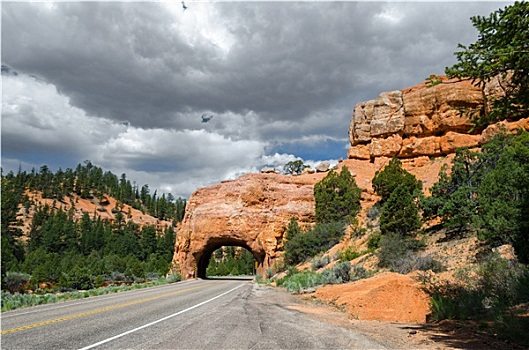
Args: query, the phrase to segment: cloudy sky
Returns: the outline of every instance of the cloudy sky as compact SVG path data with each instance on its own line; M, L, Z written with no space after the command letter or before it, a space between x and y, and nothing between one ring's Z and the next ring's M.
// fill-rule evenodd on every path
M421 82L431 74L443 74L445 67L455 63L454 53L458 43L469 44L476 40L477 32L468 18L475 15L487 16L510 2L254 2L188 1L184 12L181 2L2 2L1 26L2 100L1 151L3 171L37 168L46 163L52 170L71 168L87 160L118 175L125 173L130 180L176 196L188 197L195 189L259 169L265 165L281 167L288 161L301 159L308 165L346 157L349 123L355 104L375 98L381 92L408 87Z

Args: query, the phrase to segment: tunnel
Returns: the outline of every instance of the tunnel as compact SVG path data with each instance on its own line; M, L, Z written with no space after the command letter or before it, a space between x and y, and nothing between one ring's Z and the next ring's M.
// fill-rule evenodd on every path
M247 245L245 241L234 238L222 237L216 237L208 241L201 250L192 254L195 260L196 264L196 277L201 278L207 278L207 273L206 273L209 261L214 251L224 246L236 246L241 247L246 249L252 253L257 262L259 267L262 267L265 258L265 254L264 250L259 250L253 249Z

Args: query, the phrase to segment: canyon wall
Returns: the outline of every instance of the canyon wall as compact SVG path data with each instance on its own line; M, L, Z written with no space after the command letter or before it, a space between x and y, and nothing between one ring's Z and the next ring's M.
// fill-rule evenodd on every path
M414 158L423 156L436 157L450 154L460 147L477 147L488 141L492 135L498 131L498 125L487 128L473 128L470 115L489 108L485 102L491 98L502 95L501 82L495 78L482 89L471 84L471 81L449 80L443 77L438 77L443 81L439 84L430 86L425 82L410 88L381 93L375 100L359 103L355 106L349 129L349 136L351 147L348 151L348 158L355 159L372 160L378 157ZM505 122L501 123L506 129L527 128L527 119L512 123Z

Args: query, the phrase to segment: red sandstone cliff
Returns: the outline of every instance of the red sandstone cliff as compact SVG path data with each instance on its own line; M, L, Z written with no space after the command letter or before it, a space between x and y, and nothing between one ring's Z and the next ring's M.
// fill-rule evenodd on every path
M494 81L487 85L483 90L466 81L448 80L443 77L443 83L429 87L425 82L410 88L382 93L374 100L359 103L355 106L349 129L351 147L348 152L348 159L372 159L378 157L389 157L410 158L422 156L438 157L450 154L460 147L477 147L488 141L493 133L497 132L498 126L493 126L486 129L472 129L473 125L469 117L470 113L486 108L485 101L491 96L502 94L495 86L499 85ZM519 128L529 129L529 120L525 119L514 123L502 122L508 131Z

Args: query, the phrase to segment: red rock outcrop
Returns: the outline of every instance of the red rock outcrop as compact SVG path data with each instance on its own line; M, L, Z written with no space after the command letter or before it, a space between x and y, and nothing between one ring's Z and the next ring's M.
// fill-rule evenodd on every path
M426 191L437 181L440 168L449 162L455 149L461 147L476 147L486 142L501 129L513 130L520 128L529 129L529 118L512 123L505 122L468 134L473 125L461 111L483 108L483 92L468 81L459 82L446 80L441 84L429 87L424 83L408 89L381 93L376 100L359 103L355 108L349 131L351 146L348 152L348 158L338 166L347 166L355 176L356 182L362 190L362 205L365 210L379 198L372 191L371 181L376 171L382 169L394 155L403 159L403 166L423 182L423 187ZM279 174L272 168L260 173L248 174L236 179L200 189L193 193L187 204L185 216L178 233L171 271L182 274L184 278L205 276L208 262L213 251L223 246L241 246L251 251L259 262L258 273L262 274L283 256L283 237L290 219L294 217L301 223L312 224L314 215L313 185L325 176L324 172L306 173L299 176L287 176ZM431 159L443 155L450 156Z
M295 217L301 225L313 223L315 206L313 192L314 184L326 176L326 172L291 176L272 173L253 173L215 185L202 188L194 192L187 203L186 214L178 232L172 268L172 272L181 273L185 278L196 277L204 277L209 259L214 250L226 245L241 246L251 251L259 263L258 273L264 273L267 268L273 268L275 263L282 258L284 233L291 217ZM379 199L372 190L371 181L376 171L381 169L389 162L390 158L379 157L373 163L363 160L349 159L339 163L338 167L346 166L355 177L356 182L362 190L362 206L364 210L358 220L363 221L367 209ZM427 156L403 160L403 166L423 182L424 188L428 188L436 181L440 168L449 161L439 160L432 161Z
M496 80L491 81L483 90L466 81L448 80L442 76L443 83L429 87L425 82L410 88L382 93L374 100L360 103L355 106L349 129L351 147L348 151L348 159L372 159L378 157L389 157L410 158L424 156L436 157L449 154L461 147L477 147L488 141L493 134L498 132L499 127L488 127L482 134L480 129L472 129L473 125L467 111L477 111L484 108L485 96L501 95L502 91L498 90ZM517 122L500 124L508 130L519 128L527 129L528 120L527 119Z
M283 245L283 236L289 221L293 216L300 222L313 223L314 208L313 185L326 174L310 174L299 176L288 176L271 173L253 173L242 176L238 179L199 189L193 193L187 205L185 216L178 234L173 261L173 269L187 278L194 276L204 277L209 259L214 250L228 245L245 247L253 253L259 263L259 272L263 273L267 268L272 267L282 253Z

